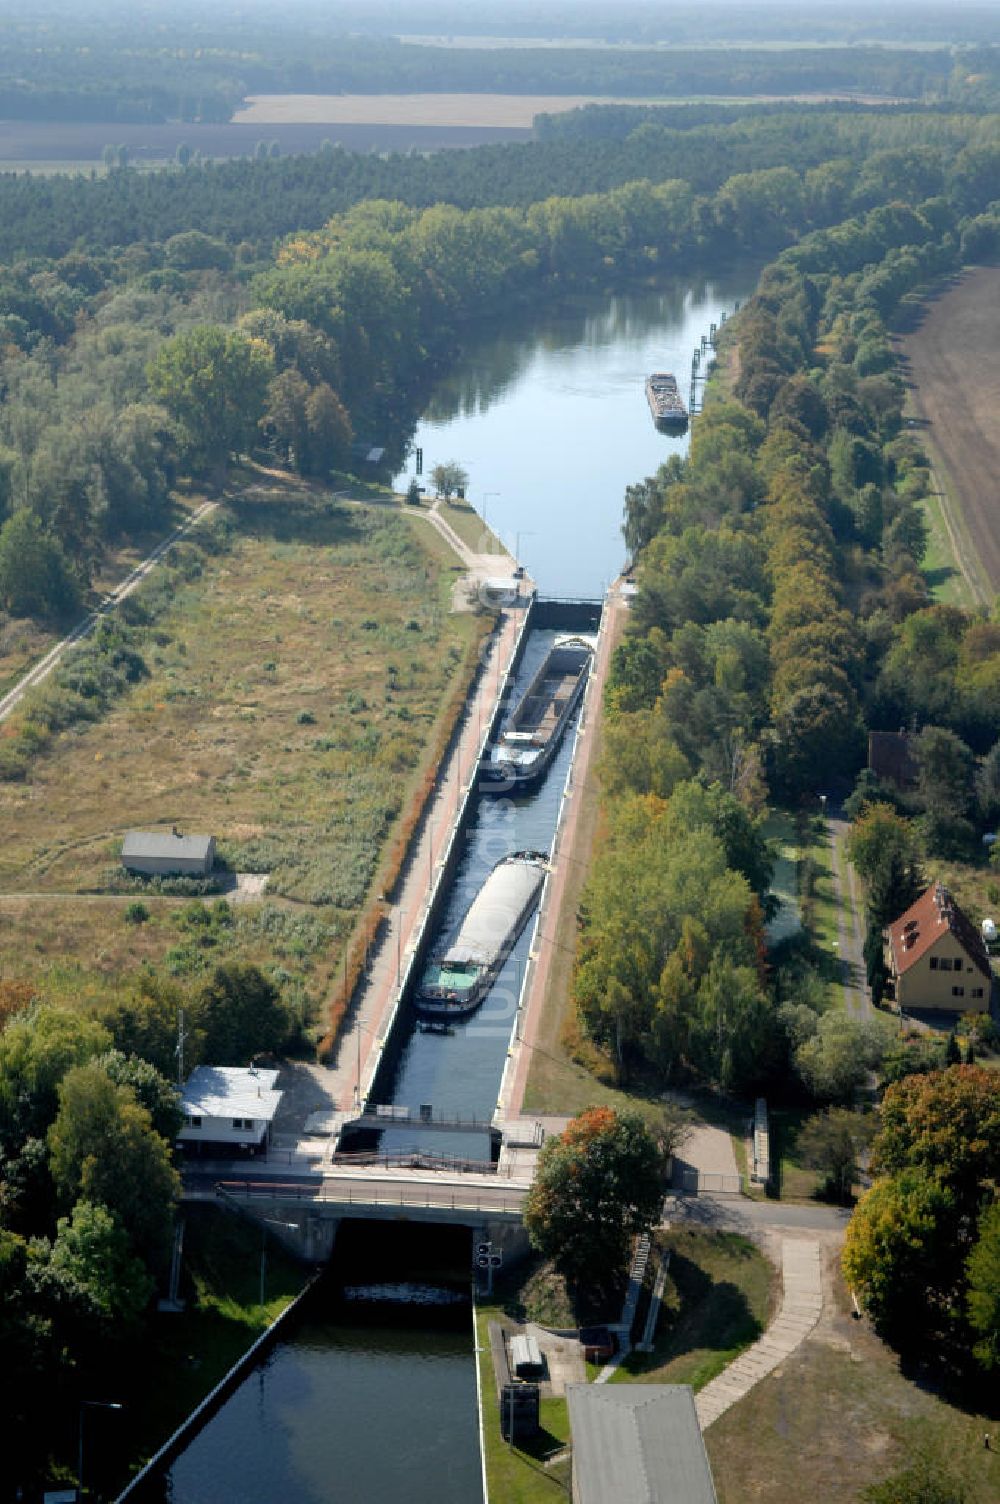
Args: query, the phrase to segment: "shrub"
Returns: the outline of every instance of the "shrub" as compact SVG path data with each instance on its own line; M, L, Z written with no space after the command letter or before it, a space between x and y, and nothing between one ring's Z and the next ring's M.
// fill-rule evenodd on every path
M150 917L150 912L147 906L140 901L136 900L127 904L124 911L124 919L127 924L138 925L145 923Z

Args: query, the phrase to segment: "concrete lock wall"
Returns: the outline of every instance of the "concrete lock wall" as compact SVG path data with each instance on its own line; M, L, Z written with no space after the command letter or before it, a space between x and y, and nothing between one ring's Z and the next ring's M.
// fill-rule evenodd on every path
M422 974L431 940L435 934L449 896L451 880L464 852L464 839L477 812L476 779L473 775L467 794L462 801L443 857L440 862L427 909L401 982L398 1000L388 1027L384 1045L365 1097L377 1101L385 1100L390 1088L401 1045L400 1021L415 981ZM531 632L537 625L538 598L533 596L526 607L509 667L484 739L485 747L494 743L513 700L516 677ZM460 722L452 738L460 732Z

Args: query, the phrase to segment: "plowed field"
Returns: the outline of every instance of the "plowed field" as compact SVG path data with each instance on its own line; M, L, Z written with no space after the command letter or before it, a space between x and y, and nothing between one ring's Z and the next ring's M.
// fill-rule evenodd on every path
M932 459L945 470L948 487L961 515L957 520L958 543L963 531L977 559L959 561L967 573L966 565L977 566L993 593L1000 591L1000 268L976 268L929 306L920 328L902 341L902 350L909 363L915 412L924 423Z

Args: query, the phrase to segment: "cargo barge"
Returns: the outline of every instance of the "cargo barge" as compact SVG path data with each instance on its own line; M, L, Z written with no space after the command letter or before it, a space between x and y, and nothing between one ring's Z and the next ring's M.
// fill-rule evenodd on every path
M593 658L593 644L580 637L557 638L480 769L480 787L484 793L521 792L537 782L546 772L582 694Z
M674 431L681 431L688 426L688 412L678 390L676 379L672 373L657 372L649 375L646 380L645 387L647 399L654 422L658 428Z
M464 916L454 941L438 956L433 958L425 969L414 1000L415 1011L425 1019L442 1020L462 1017L472 1012L482 1002L537 905L547 869L547 858L542 852L524 851L507 855L495 865Z

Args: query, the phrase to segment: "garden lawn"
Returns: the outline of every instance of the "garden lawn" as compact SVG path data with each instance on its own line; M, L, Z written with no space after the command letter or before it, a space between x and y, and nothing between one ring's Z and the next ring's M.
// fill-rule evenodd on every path
M614 1374L611 1382L656 1382L689 1384L698 1391L761 1335L777 1302L778 1275L752 1242L732 1232L707 1232L680 1226L656 1233L656 1250L670 1253L670 1267L652 1353L631 1352Z

